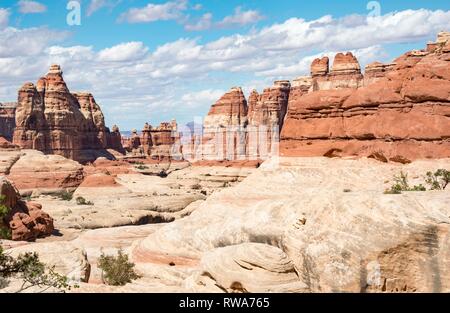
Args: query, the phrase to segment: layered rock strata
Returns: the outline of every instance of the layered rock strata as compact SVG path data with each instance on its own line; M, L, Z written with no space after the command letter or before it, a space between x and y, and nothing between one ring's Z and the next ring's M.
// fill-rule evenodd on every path
M150 124L146 123L143 130L142 129L141 141L145 155L153 159L157 160L180 159L181 155L180 137L178 132L178 128L176 120L172 120L171 122L163 122L157 127L152 127Z
M27 82L19 91L16 113L16 127L13 138L13 142L23 148L40 150L47 154L57 154L75 160L83 162L95 160L99 156L114 158L106 149L111 148L121 149L120 135L116 131L112 134L105 125L103 113L91 93L70 93L63 78L61 68L57 65L52 65L47 75L39 80L36 85Z
M211 108L204 120L203 129L203 137L198 151L195 151L195 160L205 159L212 160L233 160L241 157L245 158L246 150L246 137L245 130L248 123L248 119L247 115L248 109L247 102L241 87L234 87L219 99Z
M238 154L241 158L262 159L278 154L278 148L276 143L280 142L280 154L288 156L368 156L389 161L407 161L419 158L442 158L450 156L450 40L450 32L440 32L436 41L423 50L410 51L388 64L376 62L366 65L364 76L357 58L350 52L336 54L331 67L329 57L315 59L311 65L311 76L303 76L291 81L276 81L272 87L265 89L261 95L255 89L249 94L248 109L241 88L233 88L212 106L204 122L204 138L200 145L201 157L205 160L236 160Z
M42 207L39 203L31 202L26 202L21 199L18 191L14 185L10 181L3 177L0 177L0 194L2 197L2 204L10 210L9 212L0 223L10 229L11 233L11 239L17 241L27 241L34 240L40 237L49 235L54 231L53 220L46 212L42 211Z
M0 103L0 137L4 137L6 140L11 141L13 137L13 133L15 128L15 112L17 104L18 103Z
M441 158L450 156L450 54L443 49L448 43L442 33L436 44L437 48L432 52L424 50L408 52L389 64L374 63L367 66L364 79L360 76L357 62L351 54L341 55L326 81L344 77L346 82L340 78L332 85L340 88L329 88L321 81L315 84L314 90L306 93L294 100L290 101L284 127L281 134L281 154L288 156L343 156L347 155L368 156L383 155L386 160L425 158ZM317 76L319 61L315 61L311 69L313 81L321 80L323 76ZM345 60L349 63L344 66L335 66Z

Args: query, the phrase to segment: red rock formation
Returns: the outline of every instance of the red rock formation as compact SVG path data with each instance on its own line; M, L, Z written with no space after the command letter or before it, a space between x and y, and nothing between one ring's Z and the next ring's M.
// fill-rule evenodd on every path
M311 77L314 78L325 76L329 75L329 58L325 56L326 57L320 58L318 58L313 61L311 67Z
M56 189L77 187L83 181L84 177L83 166L77 162L58 155L45 155L39 151L30 150L28 151L22 151L20 158L12 166L9 171L8 178L15 182L16 187L23 191L38 189Z
M125 139L124 142L125 142L124 147L126 151L131 153L134 156L143 156L144 154L143 147L141 143L142 140L136 129L133 129L132 132L131 137Z
M409 52L395 60L393 64L383 65L378 63L370 65L364 87L361 86L361 79L357 63L352 55L340 55L337 62L346 66L335 66L330 75L333 79L342 75L348 83L339 84L339 88L321 89L306 94L290 102L285 124L281 136L281 151L282 155L311 156L326 155L335 156L348 155L369 156L379 152L388 159L397 160L402 159L435 158L450 157L450 54L444 50L448 42L437 43L436 52L431 53L424 50Z
M231 160L246 156L246 141L245 128L248 122L247 115L248 109L246 100L241 87L233 87L230 91L220 98L211 108L208 114L205 118L203 126L204 126L203 138L200 149L194 157L198 160L204 159L209 160L222 160L226 159Z
M385 64L378 62L373 62L375 63L368 64L365 69L364 80L364 86L367 86L377 81L381 78L387 77L386 76L386 74L390 72L395 66L393 63Z
M102 173L95 173L97 174L93 174L86 177L79 187L85 188L100 187L117 187L122 186L116 182L113 176Z
M142 137L141 139L145 156L158 160L179 159L181 155L177 122L173 119L171 123L165 122L161 123L158 127L154 128L150 125L146 123L142 132Z
M110 132L108 128L106 128L106 130L107 148L110 149L114 150L122 154L125 154L126 152L122 144L122 136L120 132L119 128L117 125L113 125L113 126Z
M0 136L0 149L18 149L18 146L15 145L10 142L6 139L4 137Z
M11 210L1 223L5 224L11 230L12 240L19 241L31 241L44 236L50 235L54 231L53 220L46 212L42 211L42 207L39 203L31 202L26 202L20 199L19 193L15 186L8 180L4 178L0 178L0 195L4 196L3 204L11 209Z
M0 136L4 137L6 140L11 141L13 137L13 134L15 126L15 112L17 104L18 103L0 103Z
M91 94L87 93L70 93L63 79L62 72L58 65L53 65L46 76L38 80L36 87L31 83L26 83L19 91L16 113L16 127L13 142L23 148L40 150L48 154L56 154L82 162L94 160L99 156L112 157L106 150L109 142L112 138L108 130L105 126L103 113ZM116 148L121 148L115 141Z
M253 96L251 100L251 108L248 112L248 118L249 124L247 128L247 134L248 138L247 143L247 153L250 158L255 159L264 158L269 155L278 153L278 147L271 144L274 142L279 143L279 132L283 126L285 114L287 110L291 85L289 81L275 81L273 86L264 90L262 94L258 97Z
M359 63L355 56L351 52L345 53L347 54L339 53L335 56L331 71L328 70L329 62L328 57L314 60L311 66L311 75L313 79L314 91L353 88L359 88L363 83L363 77Z

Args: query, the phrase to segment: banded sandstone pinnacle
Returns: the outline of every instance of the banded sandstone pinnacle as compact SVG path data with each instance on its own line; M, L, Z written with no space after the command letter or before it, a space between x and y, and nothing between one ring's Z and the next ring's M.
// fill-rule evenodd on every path
M141 135L134 134L127 144L129 150L153 159L184 158L190 160L193 154L196 160L227 160L264 159L271 155L279 153L283 156L348 156L371 157L386 160L411 160L425 158L444 158L450 156L450 105L450 46L448 33L442 32L434 43L429 43L424 50L407 52L389 64L375 62L366 66L364 75L356 57L350 52L336 54L331 67L329 58L325 57L314 60L311 66L311 75L299 77L291 82L284 80L276 82L260 94L254 89L247 100L241 88L234 87L213 105L205 119L203 127L203 136L200 140L183 138L171 123L163 123L158 127L145 126ZM124 154L119 129L114 127L112 133L105 125L103 114L91 93L70 93L63 79L60 67L54 64L46 76L40 79L36 86L30 83L25 84L19 91L15 120L16 125L12 142L22 148L30 148L61 155L82 162L95 160L99 156L113 157L107 150L111 148Z
M47 75L39 79L36 85L29 83L24 84L18 93L18 102L15 115L16 125L12 142L24 149L34 149L42 151L47 154L56 154L82 162L93 161L101 156L113 159L113 155L106 150L111 148L123 153L120 132L116 126L112 132L105 126L104 115L91 93L71 93L63 80L63 73L59 65L52 65Z
M327 156L331 157L346 156L371 157L392 161L450 157L450 42L448 33L442 32L435 43L428 44L426 49L408 52L396 59L392 63L384 64L377 62L367 65L363 76L358 59L351 53L339 53L335 56L331 70L329 66L329 58L325 57L314 60L311 66L311 76L300 77L292 81L276 81L272 87L265 89L261 95L255 90L250 93L248 104L240 88L233 88L213 105L205 120L205 130L208 137L213 137L222 129L235 129L236 136L222 136L224 149L232 149L231 152L221 150L222 155L235 155L238 149L244 157L261 157L258 147L250 146L248 137L252 132L252 126L278 127L280 134L280 155L285 156ZM271 138L270 132L259 131L259 136ZM236 137L245 144L238 147Z

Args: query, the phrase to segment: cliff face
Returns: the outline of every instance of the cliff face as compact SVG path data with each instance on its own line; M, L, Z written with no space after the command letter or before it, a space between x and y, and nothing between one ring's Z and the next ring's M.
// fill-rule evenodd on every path
M338 54L333 70L328 74L320 76L315 75L319 61L314 61L311 72L314 88L289 103L289 107L281 137L280 149L282 155L293 156L343 156L347 155L370 156L382 154L386 159L396 159L400 156L410 159L426 158L450 157L450 57L447 41L438 44L429 51L425 50L408 52L390 64L373 63L367 66L364 78L360 73L356 59L351 55Z
M17 104L15 103L0 103L0 136L3 137L9 141L13 140L12 139L15 126L15 112Z
M286 156L357 156L376 157L383 160L411 160L421 158L439 158L450 157L450 33L440 33L436 42L428 44L426 49L407 53L387 65L377 62L367 65L363 76L358 59L351 53L337 53L330 70L329 58L325 57L314 60L311 66L311 76L300 77L292 81L278 81L260 94L255 90L250 93L247 111L245 98L240 88L234 88L213 105L204 122L205 139L216 138L220 141L207 140L203 142L203 158L226 159L222 156L237 156L236 142L242 142L238 155L242 158L261 158L278 153L278 141L280 154ZM227 135L224 131L228 126ZM234 129L233 135L228 134Z
M246 142L245 132L248 122L248 106L242 89L238 87L234 87L218 100L211 108L204 120L203 129L203 137L198 147L195 147L190 150L196 150L196 158L210 160L234 160L245 154Z
M172 120L170 123L166 122L161 123L158 127L153 127L147 123L143 127L141 139L144 155L156 160L161 160L176 159L181 158L181 150L176 120Z
M64 82L61 69L58 65L53 65L47 75L39 80L36 85L27 82L19 91L18 98L18 105L16 111L16 127L13 138L13 142L22 148L39 150L45 153L61 155L68 158L82 162L95 160L98 156L113 157L106 150L110 148L121 150L121 141L117 131L112 133L106 128L102 111L91 94L87 93L71 93Z

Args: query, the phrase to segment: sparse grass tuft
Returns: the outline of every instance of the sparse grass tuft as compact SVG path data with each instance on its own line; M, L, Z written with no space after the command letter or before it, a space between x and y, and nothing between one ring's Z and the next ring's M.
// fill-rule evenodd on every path
M122 250L119 250L117 256L108 256L102 253L100 257L98 262L98 266L102 271L102 279L105 284L116 286L122 286L135 280L141 277L135 272L133 263L129 262L128 256L124 254Z
M64 190L57 194L57 198L58 196L61 200L66 201L71 201L73 197L73 190L72 192L70 191Z
M94 203L90 201L88 201L83 197L80 196L76 198L76 201L77 205L93 205Z
M400 194L405 191L407 192L410 191L426 191L426 189L422 184L413 186L413 187L409 186L407 173L402 172L398 175L394 176L394 185L392 185L390 189L385 190L384 194Z

